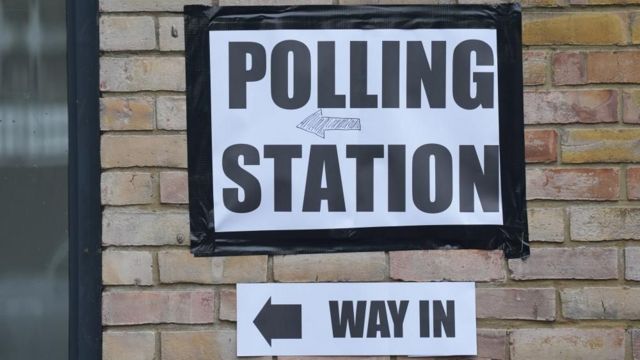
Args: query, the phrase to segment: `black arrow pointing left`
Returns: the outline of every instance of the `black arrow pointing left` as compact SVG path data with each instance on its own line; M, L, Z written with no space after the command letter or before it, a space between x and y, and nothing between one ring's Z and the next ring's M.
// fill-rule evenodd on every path
M253 322L270 346L273 339L302 339L302 334L301 305L291 304L293 305L271 305L271 298L269 298Z

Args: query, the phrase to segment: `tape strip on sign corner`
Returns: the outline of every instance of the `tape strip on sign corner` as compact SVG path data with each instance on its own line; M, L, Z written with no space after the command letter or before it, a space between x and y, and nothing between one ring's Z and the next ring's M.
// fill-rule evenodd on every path
M237 356L263 356L284 355L307 356L407 355L416 356L444 356L477 355L475 293L475 284L468 282L440 283L321 283L299 284L237 284Z
M192 252L197 256L455 248L502 249L509 259L529 254L525 194L523 104L522 99L521 19L519 4L466 6L393 6L185 7L189 189Z

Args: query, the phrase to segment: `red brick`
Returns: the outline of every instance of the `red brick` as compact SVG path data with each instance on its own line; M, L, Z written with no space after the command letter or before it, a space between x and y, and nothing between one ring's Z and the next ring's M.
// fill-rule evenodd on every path
M625 359L625 331L621 328L592 328L588 329L566 328L532 328L528 329L513 329L510 336L511 344L511 360L569 359Z
M478 288L476 291L476 305L477 317L481 319L517 319L528 320L551 321L555 320L556 306L556 296L555 289L551 288L529 288L525 289L513 288Z
M103 333L102 340L102 360L155 360L159 358L156 355L155 333L152 331L108 331Z
M569 209L571 232L571 240L576 241L630 240L640 240L640 208L612 207L586 207L573 207Z
M527 182L527 199L572 200L617 200L619 197L619 170L610 168L531 168L526 170Z
M553 79L553 83L556 85L584 84L586 81L586 58L584 53L574 52L562 52L554 55L552 59Z
M188 204L188 176L187 172L175 171L169 172L160 172L160 197L162 203L181 204Z
M553 91L546 91L524 92L524 105L525 123L529 124L568 123L612 123L617 121L618 96L616 91L612 90L582 90L560 91L555 90Z
M431 250L427 251L400 251L390 252L390 270L391 278L406 281L441 281L445 280L454 281L501 281L505 280L504 256L502 251L466 250Z
M628 199L633 200L640 200L640 167L631 167L627 169L627 195Z
M622 95L623 107L623 120L625 123L636 124L640 124L640 91L625 90Z
M548 53L544 51L523 51L523 77L524 85L541 85L545 83L546 79L546 72L548 60Z
M387 270L386 257L383 252L362 252L360 253L318 254L302 255L295 255L275 256L273 261L274 280L284 282L345 281L381 281L387 279Z
M219 316L220 320L234 321L235 322L237 318L236 299L236 290L231 288L224 288L220 290L220 301Z
M640 82L640 71L638 71L638 65L640 62L640 51L637 50L633 51L621 51L591 52L587 53L587 63L586 67L587 73L587 83L636 83Z
M213 290L197 290L159 291L112 291L103 293L102 314L103 325L123 325L146 324L175 323L182 324L206 324L214 322L214 295Z
M530 257L526 260L516 259L509 260L509 269L511 273L511 278L517 280L552 279L618 279L618 249L610 247L606 248L600 247L596 248L582 247L576 248L532 248Z
M626 320L640 320L640 288L604 287L587 287L585 288L569 288L561 290L562 312L565 318L572 319L603 319Z
M557 134L555 130L535 130L529 129L525 131L525 158L527 163L542 163L557 162Z

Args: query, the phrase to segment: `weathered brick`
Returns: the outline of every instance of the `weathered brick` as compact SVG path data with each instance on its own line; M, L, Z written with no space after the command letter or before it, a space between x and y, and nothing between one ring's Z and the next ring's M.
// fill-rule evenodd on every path
M640 247L626 247L625 250L625 279L635 281L640 281Z
M524 93L524 111L526 124L573 123L608 123L617 122L617 117L618 99L617 92L613 90L580 90L576 91L529 91Z
M532 45L557 45L568 44L585 45L608 44L627 44L627 24L626 15L621 13L587 12L574 13L564 13L560 15L552 14L536 14L525 16L523 24L523 44Z
M159 291L112 291L103 293L102 312L102 321L104 325L123 325L146 324L175 323L182 324L205 324L214 322L214 290L197 290Z
M636 4L640 3L640 0L570 0L570 4L573 5L608 5L629 4Z
M182 12L184 5L198 4L205 5L211 5L211 0L99 0L99 8L101 12L126 12L149 11L169 11Z
M153 261L152 256L149 252L143 251L130 251L109 249L102 252L102 281L104 285L153 285Z
M566 163L619 162L640 162L640 128L638 129L565 129L561 137L562 161Z
M622 97L623 104L622 117L624 122L634 124L640 124L640 90L624 90Z
M508 359L507 348L507 344L508 342L506 330L500 329L477 329L477 356L471 357L466 356L462 357L406 357L402 356L396 357L396 359L415 360L440 360L444 359L451 360L469 360L473 359L480 360L499 360ZM359 358L355 357L348 359L358 360Z
M527 129L525 132L525 158L527 163L548 163L557 161L557 134L555 130L537 130Z
M104 51L131 50L148 50L155 49L156 45L156 39L154 19L150 16L101 16L99 25L100 33L100 49Z
M332 0L219 0L220 6L243 6L266 5L328 5L333 4Z
M632 345L631 343L632 349L632 356L633 360L640 360L640 329L630 329Z
M236 334L235 330L225 329L217 329L215 330L183 331L161 331L161 344L162 360L231 360L235 359L258 360L271 360L271 357L248 357L236 358Z
M187 172L170 171L172 172L160 172L160 195L162 203L185 204L188 203L188 176Z
M588 83L636 83L640 82L640 73L637 69L637 64L640 63L640 50L633 51L623 51L591 52L587 53L586 66Z
M186 100L184 96L159 96L157 100L157 128L165 130L186 130Z
M548 60L548 53L544 51L523 51L523 79L524 85L541 85L545 83L546 77L546 71Z
M551 288L529 288L525 289L511 288L478 288L476 291L476 305L477 317L483 319L514 319L533 320L550 321L555 320L556 306L556 300L555 289Z
M528 208L529 237L531 241L548 242L564 242L564 208Z
M442 4L454 4L456 0L339 0L340 5L369 5L400 4L428 4L426 5L435 4L433 5Z
M101 164L103 168L149 166L186 168L187 164L187 148L185 135L108 135L102 135L101 142Z
M511 343L510 347L511 355L511 360L567 359L625 359L625 331L621 328L578 329L574 328L532 328L530 329L513 329L510 337Z
M170 211L156 212L144 210L118 209L109 208L104 210L103 214L102 229L102 239L103 245L131 245L135 246L144 245L187 245L189 238L189 220L187 212L178 210Z
M284 282L327 281L378 281L385 280L387 276L387 270L386 257L383 252L364 252L358 253L319 254L301 255L295 255L275 256L273 262L274 276L275 280Z
M523 7L555 7L566 6L568 2L568 0L522 0L521 3Z
M233 321L235 322L237 318L236 299L236 290L229 288L224 288L219 291L220 296L220 300L219 317L222 320Z
M640 288L616 287L587 287L585 288L568 288L561 291L562 311L565 318L574 319L609 319L636 320L640 319Z
M183 17L175 16L170 17L159 17L158 21L159 27L158 34L159 32L159 44L160 50L167 51L180 51L184 50L184 22Z
M154 360L158 359L155 353L155 335L153 331L108 331L103 333L102 338L102 360Z
M508 263L512 278L516 280L551 279L614 279L618 277L618 252L616 248L599 248L578 247L576 248L532 248L530 257L526 260L516 259L510 259Z
M619 197L619 170L612 168L531 168L526 171L527 188L527 199L573 200L617 200Z
M562 52L554 55L552 59L553 68L553 83L557 85L585 84L587 75L586 72L586 56L584 53L574 52Z
M460 250L430 250L428 251L400 251L390 252L390 274L393 279L408 281L440 281L444 280L455 281L503 281L506 275L503 264L504 256L502 251Z
M160 281L163 283L194 283L217 284L225 284L245 282L265 282L267 278L267 256L260 255L248 256L212 257L214 258L195 257L186 250L169 250L159 252L158 256L160 275Z
M636 12L631 15L631 39L633 44L640 44L640 13ZM640 3L640 0L633 0L637 3Z
M100 91L126 92L150 90L185 91L185 65L183 57L170 56L162 57L140 56L135 56L131 57L101 57L100 62Z
M167 251L159 251L158 257L160 280L163 283L197 283L214 284L213 273L213 259L204 257L195 257L190 254L188 250L179 251L173 250Z
M153 98L149 97L107 97L100 99L100 126L102 131L133 130L152 130L154 126L155 111Z
M640 240L640 208L608 207L588 207L573 207L569 209L571 233L571 237L573 241L591 241L614 240L622 240L627 239Z
M278 356L277 359L280 360L389 360L391 357L383 356ZM400 359L400 357L397 358Z
M507 350L508 352L508 339L506 330L500 329L477 329L477 346L478 358L482 358L499 360L508 359Z
M155 197L153 186L153 174L144 172L106 172L101 175L101 202L105 205L120 205L143 204L149 204L153 202Z
M628 199L633 200L640 200L640 167L631 167L627 169L627 195Z

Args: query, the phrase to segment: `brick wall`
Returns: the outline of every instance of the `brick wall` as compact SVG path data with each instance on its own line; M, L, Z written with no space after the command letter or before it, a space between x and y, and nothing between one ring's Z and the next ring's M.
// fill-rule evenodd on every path
M103 340L105 360L141 359L235 359L235 282L372 281L477 281L479 358L499 359L640 359L640 49L640 0L527 0L524 4L524 60L527 178L532 249L530 260L505 260L500 251L411 251L263 257L195 258L188 253L188 232L183 37L182 5L194 3L210 4L212 0L100 0L102 169L103 237ZM451 0L418 1L333 0L219 0L220 5L265 4L455 3Z

